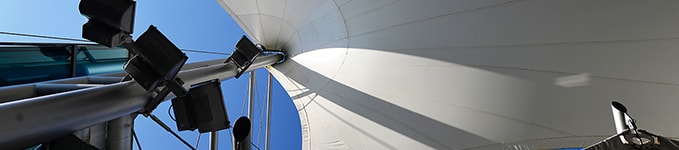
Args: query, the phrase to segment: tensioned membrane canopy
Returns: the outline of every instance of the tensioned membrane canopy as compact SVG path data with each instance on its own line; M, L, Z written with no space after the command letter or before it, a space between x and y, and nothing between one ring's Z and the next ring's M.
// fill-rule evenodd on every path
M270 69L292 98L300 116L304 149L529 149L585 147L614 134L615 130L609 103L614 99L625 104L641 128L664 136L679 137L679 130L675 127L679 118L679 58L679 5L679 1L587 0L325 0L217 0L252 39L268 48L286 50L291 59Z

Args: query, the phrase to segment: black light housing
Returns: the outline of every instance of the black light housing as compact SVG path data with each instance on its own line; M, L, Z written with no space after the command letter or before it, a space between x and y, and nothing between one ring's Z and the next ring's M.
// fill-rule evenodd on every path
M238 71L235 77L238 78L246 71L253 62L257 56L263 51L259 48L245 36L242 36L242 37L238 42L235 47L235 51L232 54L227 61L233 61L237 66L238 67Z
M151 25L133 44L125 46L133 53L137 55L126 64L125 70L139 83L148 91L152 90L166 82L169 82L173 85L169 87L178 87L182 84L176 85L175 84L174 80L177 74L185 63L188 57L182 52L154 26ZM174 88L175 95L182 95L186 91L182 88Z
M142 59L150 64L154 71L161 75L164 80L172 80L177 74L188 58L185 54L166 37L154 26L150 25L148 29L133 43L134 47L130 50L134 53L140 55Z
M94 21L99 22L103 25L111 27L127 34L131 34L133 31L135 12L136 2L131 0L81 0L79 6L80 13L90 19L90 21Z
M89 40L105 46L112 47L118 46L130 40L133 29L135 12L136 2L131 0L81 0L79 6L80 13L89 18L89 21L83 25L82 37Z
M103 25L95 21L89 21L83 25L82 37L89 40L105 46L112 47L118 46L123 44L130 35L125 33L119 30Z
M224 103L222 92L219 80L213 80L198 84L192 86L187 95L177 97L172 100L173 109L175 114L177 127L179 131L188 130L194 130L198 128L200 133L222 130L230 127L230 124Z
M148 70L153 70L153 68L145 62L139 57L138 56L134 56L128 61L124 67L125 71L131 75L140 85L148 91L154 89L162 83L161 77L158 73Z
M173 98L171 102L175 118L175 121L177 128L178 131L190 130L192 131L196 129L197 129L196 113L195 106L194 106L190 96L185 95L183 96L179 96L175 98Z

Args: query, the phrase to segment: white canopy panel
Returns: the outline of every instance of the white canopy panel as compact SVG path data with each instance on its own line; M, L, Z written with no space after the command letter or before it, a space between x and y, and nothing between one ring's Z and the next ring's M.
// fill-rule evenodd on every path
M253 40L271 49L282 49L288 52L290 59L270 70L292 98L301 117L303 149L522 149L580 147L587 146L615 133L609 102L616 100L624 103L638 122L639 127L664 136L678 137L679 129L675 127L679 119L679 59L679 1L587 0L346 0L217 0Z

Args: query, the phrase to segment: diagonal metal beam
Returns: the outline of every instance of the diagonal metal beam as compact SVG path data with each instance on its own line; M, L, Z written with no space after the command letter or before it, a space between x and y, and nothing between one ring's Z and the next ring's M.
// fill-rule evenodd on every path
M81 129L139 111L150 99L152 95L134 81L123 82L81 89L0 103L0 120L4 121L0 125L0 149L20 149L66 135ZM235 76L237 72L235 64L214 60L185 65L185 68L194 68L181 71L178 76L185 81L183 86L187 87L194 84L214 79L226 80ZM259 56L248 71L271 65L282 59L282 55ZM171 94L165 99L170 99L175 96ZM22 86L12 86L6 88L20 87Z

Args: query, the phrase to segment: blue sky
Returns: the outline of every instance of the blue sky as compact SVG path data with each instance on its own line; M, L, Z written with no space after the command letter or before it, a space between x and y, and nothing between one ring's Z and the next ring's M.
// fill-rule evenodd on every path
M231 53L236 42L244 33L215 0L190 1L170 0L165 1L155 0L138 0L137 4L135 26L133 37L137 37L146 30L149 25L154 25L177 46L182 49L187 49L226 53ZM79 0L5 0L0 7L0 31L45 35L81 39L81 27L87 20L84 16L80 15L78 9ZM271 145L271 149L301 149L301 134L298 115L289 97L278 83L274 81ZM143 149L187 149L184 145L148 118L139 115L136 120L135 128ZM246 97L247 75L239 79L231 79L223 82L222 85L229 118L233 124L238 117L246 113L242 109ZM257 106L263 106L266 93L266 70L260 68L257 72ZM253 121L253 143L263 149L264 133L259 131L260 118L263 112L257 107L255 111L256 116ZM54 42L63 43L67 41L0 35L0 42ZM170 104L169 101L160 105L153 113L176 131L175 123L169 119L167 111ZM214 59L224 59L229 56L186 52L191 62ZM223 129L220 133L220 149L231 149L231 132ZM195 144L198 134L197 130L192 132L188 131L178 133L190 143ZM208 149L209 135L206 133L201 135L199 149ZM263 121L261 128L264 129Z

